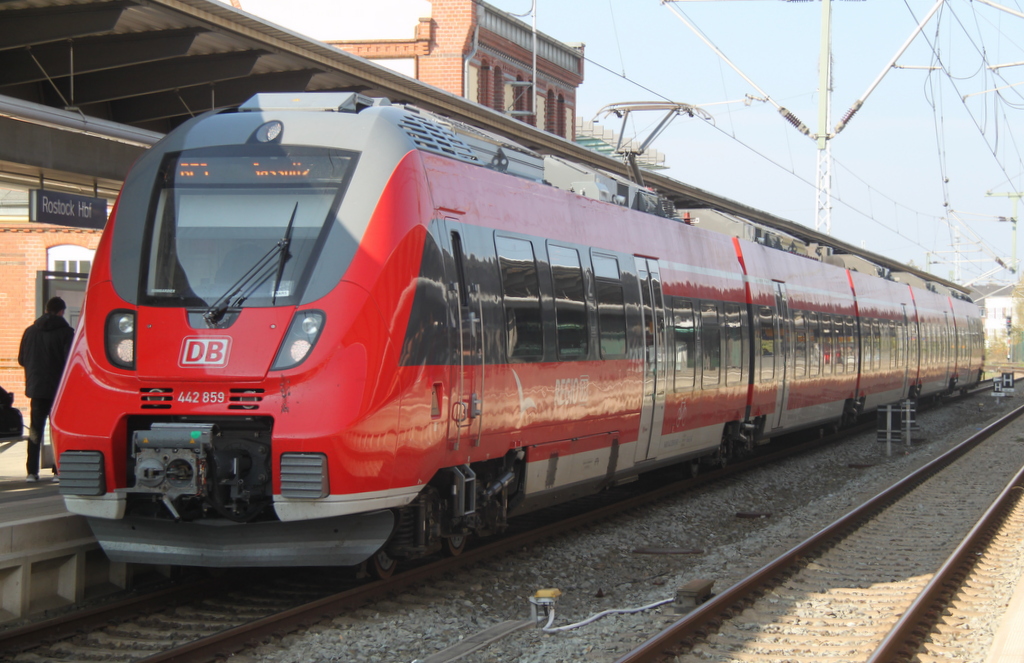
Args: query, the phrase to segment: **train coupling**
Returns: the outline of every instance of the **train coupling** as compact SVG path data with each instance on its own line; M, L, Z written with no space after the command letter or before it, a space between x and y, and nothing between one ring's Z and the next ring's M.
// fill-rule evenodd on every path
M183 495L202 495L207 467L206 457L212 448L213 424L175 423L154 423L149 430L134 431L133 442L135 449L135 485L132 492L161 494L167 502Z

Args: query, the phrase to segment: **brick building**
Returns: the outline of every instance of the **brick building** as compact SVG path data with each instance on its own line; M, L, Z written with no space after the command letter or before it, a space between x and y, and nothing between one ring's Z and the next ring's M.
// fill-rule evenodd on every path
M66 316L73 325L77 325L85 284L84 279L67 279L59 276L68 273L88 273L102 231L39 224L15 217L0 220L0 342L0 386L15 394L15 404L27 418L29 402L24 395L24 373L17 360L22 332L41 314L42 305L49 296L59 295L69 304Z
M527 23L480 0L431 0L431 17L421 18L409 31L414 35L408 39L342 40L326 42L348 52L393 68L427 83L472 100L573 141L575 130L576 90L583 81L584 69L583 45L569 45L537 32L537 89L535 105L530 104L530 86L533 76L533 29Z

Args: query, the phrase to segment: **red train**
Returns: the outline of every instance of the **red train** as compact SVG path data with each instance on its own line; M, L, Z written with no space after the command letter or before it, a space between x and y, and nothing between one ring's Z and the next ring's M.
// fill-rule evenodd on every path
M369 560L384 574L395 560L463 547L467 538L502 531L509 516L623 483L667 464L723 463L780 434L809 426L837 426L886 402L966 388L980 379L983 341L978 310L963 294L922 280L913 286L849 256L810 257L792 252L796 243L745 223L732 234L707 230L712 211L698 224L668 217L658 196L612 175L532 152L418 109L351 94L260 94L234 111L209 113L183 124L140 159L128 177L97 253L80 327L52 418L67 509L85 515L110 558L122 561L212 566L349 565Z

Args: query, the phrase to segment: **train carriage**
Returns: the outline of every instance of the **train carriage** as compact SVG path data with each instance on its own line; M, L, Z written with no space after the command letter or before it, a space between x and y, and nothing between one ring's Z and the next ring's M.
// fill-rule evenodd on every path
M743 254L760 320L762 365L753 379L755 386L755 408L752 415L763 417L762 436L771 437L784 430L794 430L854 416L853 406L856 390L856 364L858 353L852 326L855 314L855 302L846 271L816 260L759 245L744 245ZM770 315L777 330L779 342L769 346L763 339L771 333L767 320Z
M370 558L380 574L396 559L462 549L467 538L500 532L512 515L594 492L670 464L719 465L778 435L809 426L837 426L890 399L966 387L981 378L977 309L968 300L852 271L835 260L799 255L672 217L655 193L617 176L523 149L500 138L411 107L351 94L258 95L235 111L208 113L182 125L139 160L127 180L96 255L81 325L52 418L67 508L88 517L98 540L114 561L226 566L355 564Z
M850 275L857 302L857 317L862 350L858 389L861 410L871 411L882 405L896 402L907 397L910 389L908 370L907 337L907 312L913 305L910 287L905 284L878 278L865 268L865 272L851 271Z

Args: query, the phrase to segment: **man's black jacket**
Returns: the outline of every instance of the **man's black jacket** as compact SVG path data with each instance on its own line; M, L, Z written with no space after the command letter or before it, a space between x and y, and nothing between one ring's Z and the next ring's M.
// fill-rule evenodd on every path
M21 342L19 353L19 364L25 368L26 380L26 395L30 398L51 399L55 397L72 342L74 331L63 316L46 313L25 330Z

